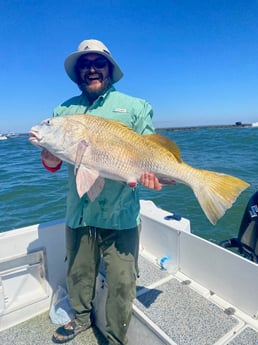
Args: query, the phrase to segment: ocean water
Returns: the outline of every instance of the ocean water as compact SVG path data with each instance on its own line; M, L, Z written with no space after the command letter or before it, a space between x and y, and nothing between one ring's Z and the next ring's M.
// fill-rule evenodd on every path
M198 168L207 169L234 175L247 181L251 186L241 194L231 209L219 220L215 226L209 223L201 209L191 189L183 184L178 184L174 186L165 186L160 192L154 191L141 187L141 198L151 200L158 206L170 212L174 212L191 220L191 228L193 233L215 242L236 236L247 201L258 188L257 174L258 170L258 128L239 128L202 128L194 130L163 131L162 134L172 139L177 143L181 150L182 159L187 163ZM67 173L65 165L57 173L50 173L43 168L40 159L40 150L29 143L27 135L18 137L13 137L0 141L0 232L48 221L64 218L65 214L67 181Z

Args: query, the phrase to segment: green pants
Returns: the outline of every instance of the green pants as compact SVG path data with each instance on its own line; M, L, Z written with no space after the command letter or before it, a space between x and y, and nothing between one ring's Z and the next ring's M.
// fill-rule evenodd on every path
M132 229L120 230L113 230L85 227L74 229L66 227L66 238L68 269L67 276L68 291L72 306L75 311L78 322L83 323L89 320L92 309L92 302L95 294L96 278L98 274L101 258L103 258L105 266L105 274L108 287L108 292L106 304L106 329L109 345L126 344L127 340L126 335L130 321L132 312L132 303L136 293L137 262L138 258L139 242L139 232L138 227Z

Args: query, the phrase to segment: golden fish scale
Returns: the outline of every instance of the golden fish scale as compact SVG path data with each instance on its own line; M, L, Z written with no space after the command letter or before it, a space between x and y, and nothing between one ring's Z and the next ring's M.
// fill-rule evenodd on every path
M171 168L177 161L173 154L165 148L155 142L148 139L148 136L138 134L126 126L115 121L106 120L95 116L74 115L76 121L78 121L85 125L85 137L89 137L89 140L92 146L92 160L100 164L99 169L107 167L120 175L127 176L135 175L139 178L142 171L147 171L163 173L165 168L171 175Z

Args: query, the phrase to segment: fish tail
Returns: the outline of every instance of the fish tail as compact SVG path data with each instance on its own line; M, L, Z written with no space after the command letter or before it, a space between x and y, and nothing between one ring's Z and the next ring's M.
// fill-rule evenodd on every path
M195 179L195 183L191 185L195 195L198 200L200 205L204 212L207 217L212 224L216 224L217 220L221 218L225 214L226 210L230 208L242 191L246 189L250 185L242 180L236 177L229 175L206 170L199 170L193 168L199 176Z

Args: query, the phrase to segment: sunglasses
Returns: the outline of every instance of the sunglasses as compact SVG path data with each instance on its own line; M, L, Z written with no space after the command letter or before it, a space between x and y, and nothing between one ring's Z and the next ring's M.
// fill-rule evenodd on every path
M108 64L108 61L106 59L98 58L100 59L92 60L84 60L80 61L77 63L77 67L79 71L88 70L90 70L92 66L95 69L101 69L105 68Z

